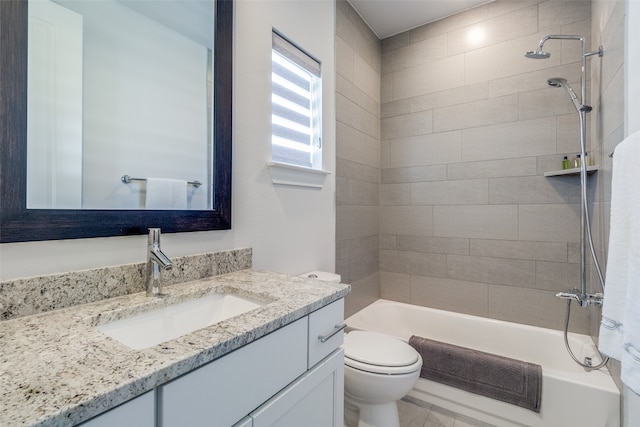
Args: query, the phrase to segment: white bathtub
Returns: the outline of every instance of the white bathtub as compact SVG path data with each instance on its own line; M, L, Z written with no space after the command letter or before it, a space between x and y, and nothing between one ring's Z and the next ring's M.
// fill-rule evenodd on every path
M606 369L587 372L573 361L566 351L562 332L553 330L383 300L379 300L345 320L350 329L377 331L396 336L407 341L411 335L415 335L542 365L543 372L541 413L537 413L509 404L421 378L409 395L415 398L500 427L528 426L533 427L620 427L620 399L618 390ZM569 343L580 361L586 356L593 357L595 365L599 360L591 338L585 335L569 334Z

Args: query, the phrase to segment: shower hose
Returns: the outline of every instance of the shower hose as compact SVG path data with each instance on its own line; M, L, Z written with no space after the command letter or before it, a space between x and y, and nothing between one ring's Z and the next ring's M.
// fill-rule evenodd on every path
M588 213L587 195L586 166L584 160L580 166L581 196L582 207L581 211L584 217L584 223L588 240L590 251L602 290L604 291L605 283L603 275L598 261L593 242L589 212ZM588 362L582 362L574 355L569 344L568 337L568 331L571 307L571 300L567 298L567 304L564 329L564 340L567 351L576 363L588 370L597 370L608 364L609 358L604 356L598 351L602 361L596 365L592 365ZM586 152L586 110L579 111L581 135L580 134L581 158L585 160Z

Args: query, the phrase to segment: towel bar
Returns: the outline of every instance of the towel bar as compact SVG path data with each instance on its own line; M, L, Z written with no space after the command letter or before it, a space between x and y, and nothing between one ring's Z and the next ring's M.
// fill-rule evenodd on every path
M121 181L128 184L132 181L146 181L146 178L138 178L132 177L129 175L124 175L121 177ZM196 180L197 181L188 181L187 183L197 188L203 184L201 182Z

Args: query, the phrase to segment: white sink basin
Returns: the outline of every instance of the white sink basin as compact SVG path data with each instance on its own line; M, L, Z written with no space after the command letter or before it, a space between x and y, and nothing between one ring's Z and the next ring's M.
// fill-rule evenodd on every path
M168 306L123 319L97 326L96 329L111 337L132 349L144 349L170 340L255 309L265 304L260 302L229 294L211 294L198 298Z

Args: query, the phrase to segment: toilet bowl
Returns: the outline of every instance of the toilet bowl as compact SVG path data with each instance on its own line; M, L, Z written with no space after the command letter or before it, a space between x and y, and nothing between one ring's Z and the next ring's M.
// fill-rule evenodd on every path
M422 365L422 359L416 351L406 343L394 337L378 333L362 331L352 331L345 335L344 345L345 355L345 402L359 408L359 418L358 427L399 427L397 401L409 393L414 386L419 376Z

